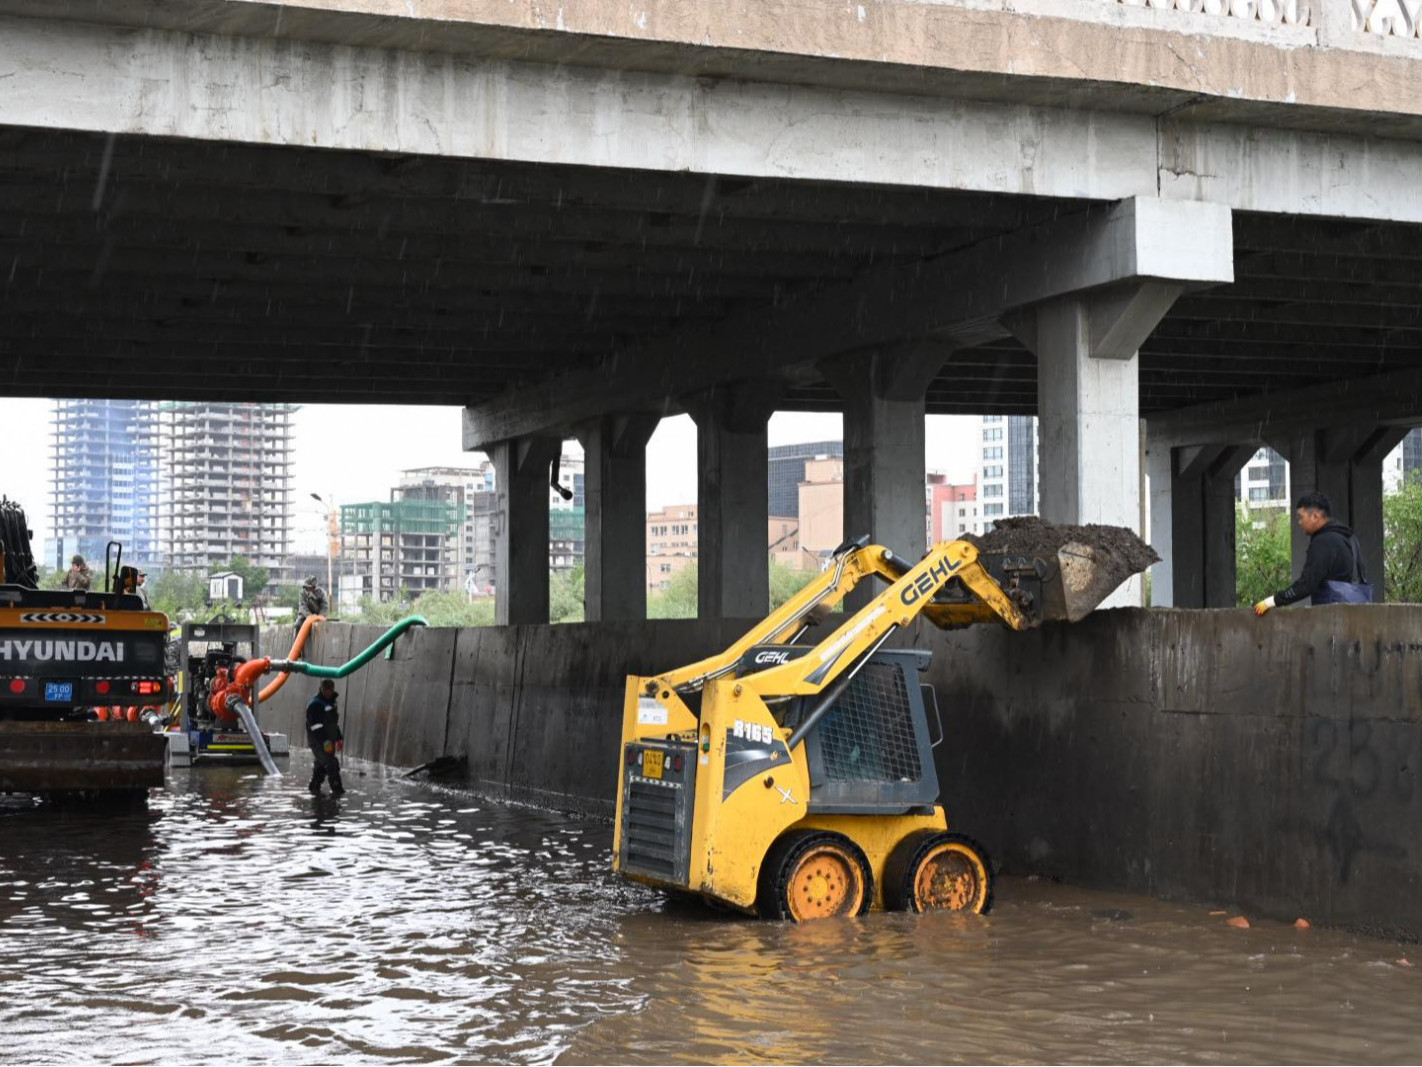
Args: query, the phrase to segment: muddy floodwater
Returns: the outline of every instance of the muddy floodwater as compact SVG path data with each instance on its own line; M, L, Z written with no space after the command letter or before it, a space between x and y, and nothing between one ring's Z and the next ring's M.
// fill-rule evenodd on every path
M618 881L607 870L611 827L407 782L375 766L348 766L349 794L339 802L305 794L306 759L296 756L284 780L263 780L247 769L178 771L146 812L102 818L0 805L0 1062L382 1063L510 1061L520 1063L1107 1061L1127 1062L1416 1061L1422 1057L1422 961L1416 947L1269 922L1233 930L1204 906L1185 906L1011 878L1000 881L997 906L989 917L881 915L795 927L715 914Z

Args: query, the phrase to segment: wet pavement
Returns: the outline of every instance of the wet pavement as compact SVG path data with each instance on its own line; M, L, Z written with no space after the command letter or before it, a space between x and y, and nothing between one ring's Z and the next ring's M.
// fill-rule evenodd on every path
M374 766L349 765L347 797L314 799L304 792L307 758L297 755L286 778L265 780L247 767L177 771L143 814L84 815L0 804L0 1062L384 1063L391 1062L1162 1062L1416 1062L1422 1054L1422 960L1416 947L1263 921L1241 931L1199 907L1004 878L990 917L880 915L794 927L720 914L620 882L608 870L611 827L408 782Z

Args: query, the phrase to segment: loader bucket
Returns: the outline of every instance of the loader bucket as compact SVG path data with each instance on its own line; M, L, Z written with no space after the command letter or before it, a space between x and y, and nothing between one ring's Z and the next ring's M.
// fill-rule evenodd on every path
M1040 619L1077 622L1093 611L1105 598L1136 573L1140 573L1159 560L1158 555L1135 534L1126 528L1100 525L1077 526L1049 524L1034 516L1000 519L992 533L971 538L987 560L989 572L996 576L1022 570L1028 561L1040 582Z

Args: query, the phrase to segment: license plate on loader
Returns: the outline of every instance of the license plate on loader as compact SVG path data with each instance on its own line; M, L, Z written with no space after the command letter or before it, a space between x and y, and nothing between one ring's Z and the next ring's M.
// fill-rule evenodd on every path
M662 779L664 771L664 754L661 750L646 749L643 755L642 768L643 776L650 779Z

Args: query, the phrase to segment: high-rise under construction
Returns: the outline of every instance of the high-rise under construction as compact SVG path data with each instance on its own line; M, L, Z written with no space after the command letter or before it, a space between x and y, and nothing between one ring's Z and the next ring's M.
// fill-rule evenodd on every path
M64 569L75 552L100 561L110 539L122 542L126 561L204 573L238 555L276 572L290 551L292 516L292 405L98 400L60 400L55 403L51 446L55 463L51 499L51 537L46 543L46 563Z
M54 568L67 569L71 555L80 554L92 561L102 561L108 542L120 541L129 559L153 560L160 551L156 512L160 478L159 461L149 439L153 405L140 400L55 400L50 445L55 475L50 496L50 536L45 543L44 563Z
M163 554L168 565L178 570L202 571L238 556L276 573L290 551L293 507L292 486L292 405L201 402L169 402L155 404L152 431L155 450L162 457L158 523Z

